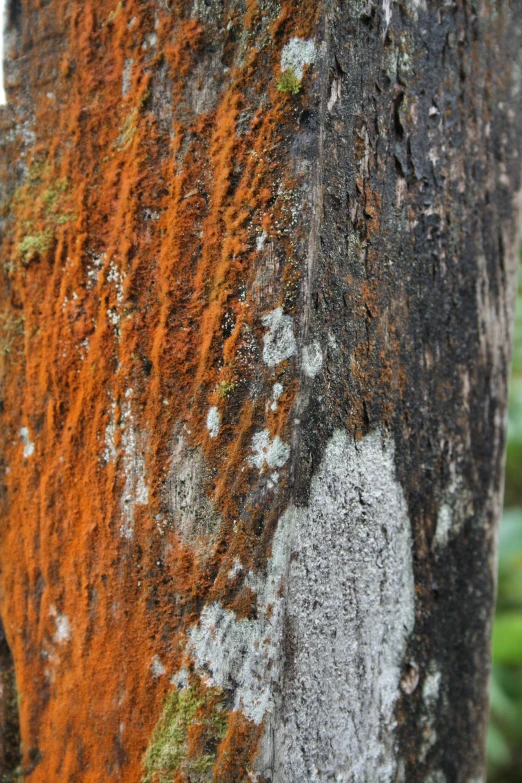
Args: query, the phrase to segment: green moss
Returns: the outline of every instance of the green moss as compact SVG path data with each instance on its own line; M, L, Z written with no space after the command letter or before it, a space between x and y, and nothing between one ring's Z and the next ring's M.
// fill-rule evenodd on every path
M22 237L17 246L18 255L25 264L49 250L55 238L57 228L75 219L75 215L64 208L69 192L69 184L66 178L53 180L49 167L39 161L29 169L25 183L14 194L11 206L15 216L25 213L27 217L21 222L22 230ZM49 178L51 181L46 188L44 180ZM34 230L38 223L45 227Z
M220 399L223 399L229 395L234 389L236 385L235 383L224 380L220 382L218 389L218 395Z
M18 252L24 262L29 262L34 258L45 253L51 247L54 237L54 233L50 227L31 235L26 235L18 245Z
M293 68L287 68L282 74L277 83L277 87L278 91L288 93L295 94L299 93L301 86L301 82L296 75Z
M3 774L1 779L1 783L14 783L23 779L23 774L21 766L19 766L12 772L8 772Z
M210 783L212 770L216 761L218 743L225 736L228 716L225 708L223 692L217 688L208 688L196 679L191 686L182 690L174 690L167 698L161 718L156 726L144 758L145 775L141 783L170 783L175 773L179 771L187 775L192 783ZM197 729L200 740L195 749L189 746L189 729Z

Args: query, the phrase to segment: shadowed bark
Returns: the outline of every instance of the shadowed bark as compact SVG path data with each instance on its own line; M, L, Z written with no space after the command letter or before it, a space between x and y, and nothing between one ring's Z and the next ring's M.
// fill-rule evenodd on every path
M2 276L0 299L1 460L0 611L16 668L23 774L36 783L58 780L199 783L339 781L349 783L476 783L483 780L491 617L494 599L495 531L501 504L506 402L518 244L521 116L521 11L509 0L385 1L239 0L16 1L9 6L5 35L7 106L2 108L0 169Z
M0 628L0 770L0 780L5 783L18 779L21 758L20 747L20 735L16 684L13 659L5 638L4 629Z

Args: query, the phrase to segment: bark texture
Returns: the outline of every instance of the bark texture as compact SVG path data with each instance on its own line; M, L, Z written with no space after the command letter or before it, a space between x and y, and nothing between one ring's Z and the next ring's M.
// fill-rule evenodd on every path
M494 594L495 527L500 509L512 307L515 289L521 160L521 8L516 0L122 0L10 0L6 30L8 107L1 109L0 178L3 280L0 298L1 459L0 606L7 644L0 646L3 779L167 783L304 783L474 783L483 782L490 625Z

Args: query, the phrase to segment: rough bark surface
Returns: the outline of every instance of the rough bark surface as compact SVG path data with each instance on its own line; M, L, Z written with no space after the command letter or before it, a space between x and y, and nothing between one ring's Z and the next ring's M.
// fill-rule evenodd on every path
M3 281L0 297L1 460L0 607L7 643L0 645L3 780L166 782L477 783L483 779L496 523L500 506L521 165L521 9L516 0L324 0L10 0L6 30L8 106L1 109L0 179Z

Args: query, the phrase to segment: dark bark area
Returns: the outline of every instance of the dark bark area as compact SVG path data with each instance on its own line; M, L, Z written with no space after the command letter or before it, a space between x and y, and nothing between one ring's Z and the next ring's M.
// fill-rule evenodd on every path
M327 51L323 92L315 112L321 127L321 181L323 210L313 271L309 276L312 333L332 332L343 346L328 362L328 376L311 397L301 438L312 472L332 428L349 420L361 433L378 427L393 431L397 474L407 499L413 534L417 618L405 662L421 662L419 686L398 703L400 744L406 758L406 780L425 780L432 770L441 770L449 781L478 780L484 753L490 649L490 621L494 603L495 533L502 496L506 405L517 260L518 194L520 190L520 10L515 3L426 3L398 4L387 26L376 8L333 7L325 16ZM427 704L421 693L430 662L442 673L436 702ZM451 508L452 528L448 539L437 542L437 519L443 506ZM431 730L436 739L427 751L422 749ZM297 487L298 497L306 496L307 478Z
M0 627L0 780L4 783L11 783L19 778L21 758L20 743L20 733L16 682L13 658L6 641L3 627Z

